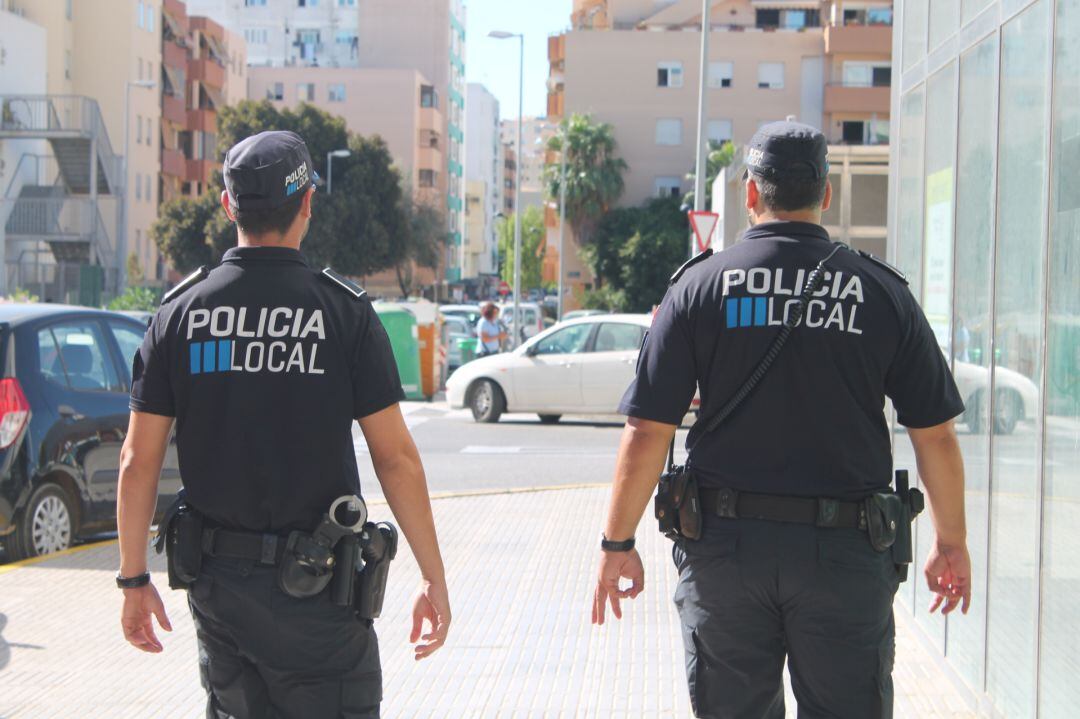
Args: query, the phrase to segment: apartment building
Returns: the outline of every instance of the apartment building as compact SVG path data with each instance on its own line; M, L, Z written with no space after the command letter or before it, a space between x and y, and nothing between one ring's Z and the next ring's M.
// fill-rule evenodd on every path
M876 0L823 2L819 0L725 0L712 5L709 58L705 69L708 104L705 133L708 141L745 143L762 124L791 117L822 128L832 145L861 145L888 142L891 3ZM701 0L575 0L569 32L549 39L548 118L557 119L575 113L588 113L613 126L619 154L628 162L622 205L636 205L656 196L680 196L692 188L688 175L694 170L700 76ZM878 196L873 236L883 243L885 207L883 190ZM728 229L734 232L741 224L733 221ZM887 149L875 152L884 161ZM586 272L580 286L589 285ZM868 160L864 152L855 159Z
M498 100L482 84L470 83L467 88L467 142L466 165L467 193L466 242L463 275L466 280L498 272L496 215L503 211L502 162L502 143L500 139L500 112Z
M503 213L508 217L517 210L516 191L516 176L518 165L514 143L504 143L502 145L502 154L503 158L502 167Z
M360 66L367 68L413 68L429 79L435 90L436 107L441 111L444 124L442 134L445 139L446 208L451 244L448 248L444 279L452 283L462 280L461 245L464 239L465 179L465 120L466 112L465 53L465 10L461 0L358 0Z
M186 0L189 14L207 16L243 37L248 47L248 62L255 66L286 66L359 67L358 0Z
M188 15L186 6L179 0L163 0L161 31L162 55L161 202L184 196L198 196L205 191L220 163L224 150L217 143L217 115L222 106L246 99L247 81L246 44L241 36L230 32L210 18Z
M443 164L436 171L452 243L446 250L440 282L457 282L461 277L460 259L464 230L464 136L465 100L464 63L465 43L464 10L461 0L188 0L188 12L208 15L233 31L243 35L248 45L251 67L386 70L411 70L419 73L431 90L424 94L425 101L441 118L439 154ZM374 129L380 134L389 135L399 120L392 119L389 125ZM425 181L432 180L425 167ZM261 90L251 97L264 97ZM374 110L374 102L364 108Z
M521 153L520 169L522 174L521 179L521 207L540 206L544 203L544 190L543 177L546 155L547 142L558 131L558 122L544 117L526 117L522 124ZM501 142L516 146L519 121L515 119L508 119L501 122Z
M349 130L362 135L379 135L385 141L397 167L420 200L440 207L447 194L447 176L444 171L446 139L443 130L445 123L435 98L435 89L425 77L415 70L398 68L321 68L250 66L249 71L249 98L270 101L279 108L294 107L302 103L308 103L344 119ZM397 296L400 292L393 271L363 278L366 290L373 295ZM420 285L431 286L440 279L430 270L417 268L415 277ZM314 158L321 167L324 158Z
M106 168L96 191L123 191L124 201L117 204L115 216L92 217L86 221L103 226L93 234L108 237L113 259L107 264L117 277L109 285L123 287L128 260L140 264L147 279L160 280L157 251L148 232L157 215L158 181L160 162L159 131L161 114L160 71L162 52L160 37L161 0L118 0L102 3L78 2L74 0L8 0L7 9L44 28L46 37L47 92L54 110L59 107L71 123L83 125L81 131L98 133L97 147L108 155L101 159ZM95 121L79 114L85 104L74 96L93 99L94 108L85 111L101 115L101 127L90 127ZM126 155L126 161L112 178L114 154Z

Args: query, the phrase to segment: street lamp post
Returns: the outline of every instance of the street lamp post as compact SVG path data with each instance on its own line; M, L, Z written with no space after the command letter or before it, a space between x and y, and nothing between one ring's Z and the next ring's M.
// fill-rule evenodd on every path
M710 11L714 0L703 0L702 19L702 28L698 116L694 200L694 211L705 211L705 207L707 172L707 157L705 135L707 108L707 75L709 60L709 37L711 29ZM694 239L691 234L690 243L690 256L695 255Z
M328 195L332 193L332 159L336 157L341 158L350 156L352 152L348 149L340 149L338 150L327 152L327 193Z
M522 329L522 323L519 310L521 277L521 173L522 151L523 109L523 88L524 36L520 33L512 33L504 31L490 31L489 37L500 39L519 38L519 107L516 143L515 192L514 258L513 291L514 295L513 306L514 333L511 346L516 348L520 342L520 336Z
M147 80L129 81L125 84L123 119L123 187L124 195L120 210L119 237L117 244L117 294L121 293L126 285L126 268L128 237L128 205L130 201L129 191L130 187L130 161L129 156L130 150L129 131L130 101L130 89L134 87L152 89L158 86L156 82Z
M564 300L564 252L566 191L567 169L568 139L567 128L565 123L562 128L562 136L560 146L560 182L559 205L560 209L559 224L558 257L558 290L557 317L560 322L563 316Z

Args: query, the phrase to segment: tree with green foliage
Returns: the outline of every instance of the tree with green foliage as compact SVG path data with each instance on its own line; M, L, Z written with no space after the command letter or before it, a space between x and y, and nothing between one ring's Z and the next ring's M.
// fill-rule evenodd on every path
M732 164L736 156L736 147L731 141L720 142L709 139L706 166L707 173L706 180L706 196L710 197L713 184L722 170ZM695 198L695 190L690 190L683 198L683 204L693 207ZM693 185L696 180L696 169L687 174L686 179Z
M107 308L114 311L145 311L152 312L157 309L160 301L160 293L151 288L145 287L129 286L124 293L114 298L108 303Z
M347 132L344 120L308 104L280 111L268 102L245 101L222 109L218 117L218 147L228 148L245 137L269 130L292 130L301 136L309 147L315 171L326 177L326 153L348 147L351 156L335 159L333 194L315 194L313 217L301 251L314 265L329 265L346 275L367 275L396 266L408 250L400 240L405 233L406 219L402 202L401 178L384 143L380 137L360 137ZM224 252L236 244L236 231L219 204L223 183L221 173L216 173L206 192L198 198L181 197L165 204L151 231L160 249L181 273L218 261Z
M607 123L597 123L588 115L574 114L560 124L560 132L549 140L548 149L556 153L562 152L565 139L566 149L566 216L579 246L584 247L590 244L595 227L623 193L624 187L623 173L627 170L627 163L617 156L613 127ZM560 187L562 179L560 162L545 165L544 176L548 197L557 201L560 196Z
M542 269L546 246L545 237L546 233L543 211L538 206L530 206L523 211L521 225L521 243L522 249L521 272L522 286L519 291L523 294L533 288L540 288L542 281ZM501 279L513 285L514 253L514 215L502 219L498 226L499 250L502 259Z
M402 207L405 218L405 231L399 239L403 251L395 266L396 275L403 297L410 297L414 288L414 267L437 269L443 252L449 239L445 214L436 206L417 198L410 187L403 187Z
M619 208L605 215L598 225L592 243L582 250L582 257L589 265L598 281L598 288L585 296L586 307L629 312L646 312L659 302L665 292L670 275L685 261L689 224L677 198L657 198L637 208Z

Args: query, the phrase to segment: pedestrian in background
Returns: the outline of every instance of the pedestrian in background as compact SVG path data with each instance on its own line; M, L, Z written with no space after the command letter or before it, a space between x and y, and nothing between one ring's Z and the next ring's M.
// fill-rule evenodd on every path
M416 557L424 582L414 602L412 635L417 660L429 656L445 642L450 619L447 589L422 464L398 406L404 395L387 335L363 290L331 270L311 270L298 250L311 219L315 176L306 144L293 132L267 132L242 140L225 155L223 207L238 230L238 246L226 252L219 267L195 273L166 295L133 362L130 426L122 452L118 504L121 567L117 582L124 590L122 626L126 640L142 651L162 652L151 618L170 630L162 602L147 573L146 550L149 526L155 512L158 478L175 419L177 448L185 495L161 523L160 541L168 541L170 586L187 588L199 646L201 680L208 695L206 717L219 719L378 717L382 698L381 664L372 620L382 603L356 606L376 561L389 560L390 550L364 567L365 580L356 575L356 559L336 561L340 542L357 541L360 525L384 537L382 529L365 523L351 424L358 420L384 494ZM344 527L330 517L344 499L356 524Z
M820 221L831 200L826 138L812 127L795 123L772 123L760 129L747 147L746 205L751 226L736 245L715 255L701 254L677 272L646 337L635 377L620 406L628 418L617 462L592 609L593 623L604 624L606 605L620 618L620 600L638 596L645 574L632 537L660 476L677 427L699 386L702 417L688 433L686 467L672 467L661 481L655 511L665 533L675 538L674 560L680 576L675 598L681 621L691 702L698 717L779 719L785 715L782 674L786 658L800 715L868 719L892 716L894 641L892 602L910 557L910 518L921 509L920 493L891 488L891 434L883 409L888 396L911 439L922 483L929 495L935 535L923 572L937 610L969 609L972 573L966 545L963 465L952 421L964 408L944 356L903 275L884 262L832 242ZM622 590L620 577L633 583Z
M481 319L477 322L476 332L479 340L480 356L484 356L498 353L508 336L505 328L499 321L499 308L492 302L486 302L481 309Z

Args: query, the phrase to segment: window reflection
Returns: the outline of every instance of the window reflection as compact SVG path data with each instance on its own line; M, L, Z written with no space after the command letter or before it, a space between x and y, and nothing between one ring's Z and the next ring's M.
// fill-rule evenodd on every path
M1080 295L1075 287L1080 270L1080 148L1080 56L1075 38L1080 37L1080 0L1058 0L1057 7L1053 137L1054 168L1051 191L1049 300L1046 345L1046 400L1043 508L1042 627L1039 696L1040 716L1074 716L1080 703L1080 686L1075 677L1076 636L1080 636L1080 562L1077 552L1080 522Z
M1051 43L1047 31L1050 0L1041 0L1003 27L1001 70L995 290L995 380L990 400L995 434L992 458L989 598L991 617L988 640L987 685L1001 712L1009 716L1033 716L1034 702L1039 546L1038 506L1041 451L1035 385L1040 379L1044 289L1043 278L1047 181L1047 78Z

